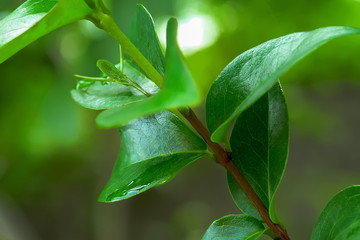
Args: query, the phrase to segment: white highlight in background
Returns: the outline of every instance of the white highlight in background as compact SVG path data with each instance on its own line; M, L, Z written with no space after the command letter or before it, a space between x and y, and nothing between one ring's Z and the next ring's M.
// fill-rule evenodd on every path
M190 16L183 19L178 19L179 23L178 30L178 35L177 37L179 46L185 55L190 55L196 52L213 44L216 40L218 36L218 27L210 16L204 15L197 15L192 17ZM166 27L167 21L160 23L159 33L159 37L161 42L163 46L166 46Z

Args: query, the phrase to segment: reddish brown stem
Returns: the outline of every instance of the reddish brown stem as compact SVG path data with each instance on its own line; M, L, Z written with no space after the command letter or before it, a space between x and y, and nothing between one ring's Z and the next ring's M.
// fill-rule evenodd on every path
M277 239L284 240L291 240L287 234L286 230L279 225L272 222L269 215L269 211L253 189L233 162L231 157L231 153L227 153L222 146L217 143L212 142L210 138L212 136L208 130L197 117L190 107L189 111L185 113L181 111L182 115L187 119L212 150L217 162L226 168L226 169L236 181L243 191L254 205L266 223L277 236L276 240Z

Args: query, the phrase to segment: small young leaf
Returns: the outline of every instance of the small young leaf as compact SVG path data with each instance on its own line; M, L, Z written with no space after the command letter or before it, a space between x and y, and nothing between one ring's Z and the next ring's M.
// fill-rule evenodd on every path
M327 205L321 214L317 221L315 225L311 236L311 240L356 240L360 239L360 185L355 185L347 188L343 190L334 196Z
M89 87L85 88L85 92L83 89L75 89L70 92L74 100L82 106L86 108L98 110L108 109L121 107L127 104L133 103L147 98L141 93L134 88L125 86L117 83L111 82L107 83L99 82L93 82ZM155 84L148 79L141 73L133 67L132 67L130 63L124 60L124 73L130 78L138 84L149 93L154 94L159 91ZM115 66L119 69L119 64Z
M263 225L260 221L250 216L246 215L227 215L213 222L208 229L202 238L202 240L255 240L262 236L266 230Z
M131 41L139 50L144 56L154 67L159 73L163 76L165 72L164 69L165 61L163 52L160 45L158 37L156 33L154 23L152 18L150 14L143 5L139 4L138 3L136 16L133 21L130 28L130 33L129 38Z
M232 156L233 161L253 188L265 205L269 210L269 214L273 222L278 223L274 210L274 197L283 175L287 161L288 153L289 136L288 115L284 97L279 82L266 94L239 116L234 126L230 141L231 147L233 151ZM235 182L235 181L228 173L228 185L234 200L239 208L245 213L256 217L262 219L253 205Z
M165 183L171 180L176 174L181 169L193 161L209 153L205 143L178 118L172 113L166 111L160 113L139 119L119 128L121 139L121 150L110 180L99 196L99 201L108 202L116 201L129 198L151 188Z
M96 120L97 124L101 127L108 128L121 126L137 118L148 115L168 109L189 105L195 105L199 103L200 99L199 93L190 73L185 64L183 58L176 41L177 23L176 19L172 18L168 21L167 32L166 68L165 70L166 76L163 89L155 95L138 102L126 105L120 108L109 109L99 114Z
M9 15L0 21L0 63L1 63L32 42L44 35L62 26L76 20L81 19L91 14L94 11L82 0L28 0Z
M308 32L295 33L271 40L245 52L233 60L220 74L212 86L207 97L206 106L206 116L208 128L212 133L211 139L216 142L226 142L226 134L232 120L254 103L274 85L279 77L298 61L323 44L333 39L343 36L356 34L360 34L360 29L348 27L327 27Z

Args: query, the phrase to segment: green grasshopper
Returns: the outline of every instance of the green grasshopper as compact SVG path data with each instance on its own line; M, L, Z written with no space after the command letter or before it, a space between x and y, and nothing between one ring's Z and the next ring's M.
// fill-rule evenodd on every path
M84 91L86 92L95 81L106 82L115 82L128 87L133 87L146 96L150 98L151 94L147 92L137 83L131 79L114 66L113 64L106 60L98 60L96 65L100 70L102 72L107 76L106 78L98 77L91 77L79 75L74 75L75 78L78 82L82 80L88 80L92 81L87 85L87 87Z

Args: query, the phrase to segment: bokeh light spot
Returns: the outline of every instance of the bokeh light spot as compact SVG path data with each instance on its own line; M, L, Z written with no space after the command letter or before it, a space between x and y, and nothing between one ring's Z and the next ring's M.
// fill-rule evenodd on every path
M194 16L190 16L179 19L178 36L178 42L181 49L185 55L190 55L196 52L213 44L216 40L218 36L218 28L214 20L210 16L204 15L198 15ZM160 38L163 44L166 45L166 22L163 22L160 27L159 32Z

